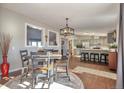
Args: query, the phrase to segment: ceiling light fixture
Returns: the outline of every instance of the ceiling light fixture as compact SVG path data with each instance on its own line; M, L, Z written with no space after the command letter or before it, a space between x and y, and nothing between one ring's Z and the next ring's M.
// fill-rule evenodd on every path
M68 36L73 35L74 35L74 29L68 26L68 19L70 18L66 18L66 27L61 29L60 30L60 35Z

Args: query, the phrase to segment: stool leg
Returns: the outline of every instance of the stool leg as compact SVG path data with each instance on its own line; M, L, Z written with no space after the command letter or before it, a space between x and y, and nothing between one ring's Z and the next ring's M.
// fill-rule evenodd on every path
M107 64L107 57L105 55L105 64Z
M92 61L92 54L90 54L90 61Z
M81 53L80 60L82 63L82 55Z
M102 61L102 56L100 54L100 59L99 63L103 62Z
M92 61L91 54L90 55L90 61Z
M86 61L86 55L84 53L84 61Z
M89 60L89 54L87 54L87 58L86 58L88 62Z
M93 61L95 64L95 55L93 55Z
M99 54L98 56L98 63L99 61Z

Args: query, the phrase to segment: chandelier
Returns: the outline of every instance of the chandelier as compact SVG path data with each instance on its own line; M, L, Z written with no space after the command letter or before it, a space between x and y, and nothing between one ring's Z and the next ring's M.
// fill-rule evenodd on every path
M74 29L68 26L68 19L70 18L66 18L66 27L61 29L60 30L60 35L68 36L73 35L74 35Z

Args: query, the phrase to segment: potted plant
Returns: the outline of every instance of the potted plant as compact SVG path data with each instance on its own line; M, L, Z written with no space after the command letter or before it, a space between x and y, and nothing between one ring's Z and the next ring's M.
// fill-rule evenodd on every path
M82 48L82 45L81 44L77 44L76 47L78 48Z
M109 45L110 52L116 52L117 48L117 44L113 43L115 44L110 44L110 47Z
M7 60L8 50L9 52L10 43L12 39L12 37L10 36L11 35L4 32L0 32L0 48L2 52L2 57L3 61L1 65L2 79L6 79L10 76L8 75L9 69L9 64Z

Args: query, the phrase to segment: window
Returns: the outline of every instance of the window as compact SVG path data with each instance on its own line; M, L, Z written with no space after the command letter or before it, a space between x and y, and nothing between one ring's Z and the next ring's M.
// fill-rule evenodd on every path
M55 32L49 31L49 46L57 46L57 33Z
M27 24L26 27L27 32L26 33L26 38L27 40L26 45L28 46L39 47L43 45L43 38L42 40L43 36L43 32L42 29L35 27L31 25Z

